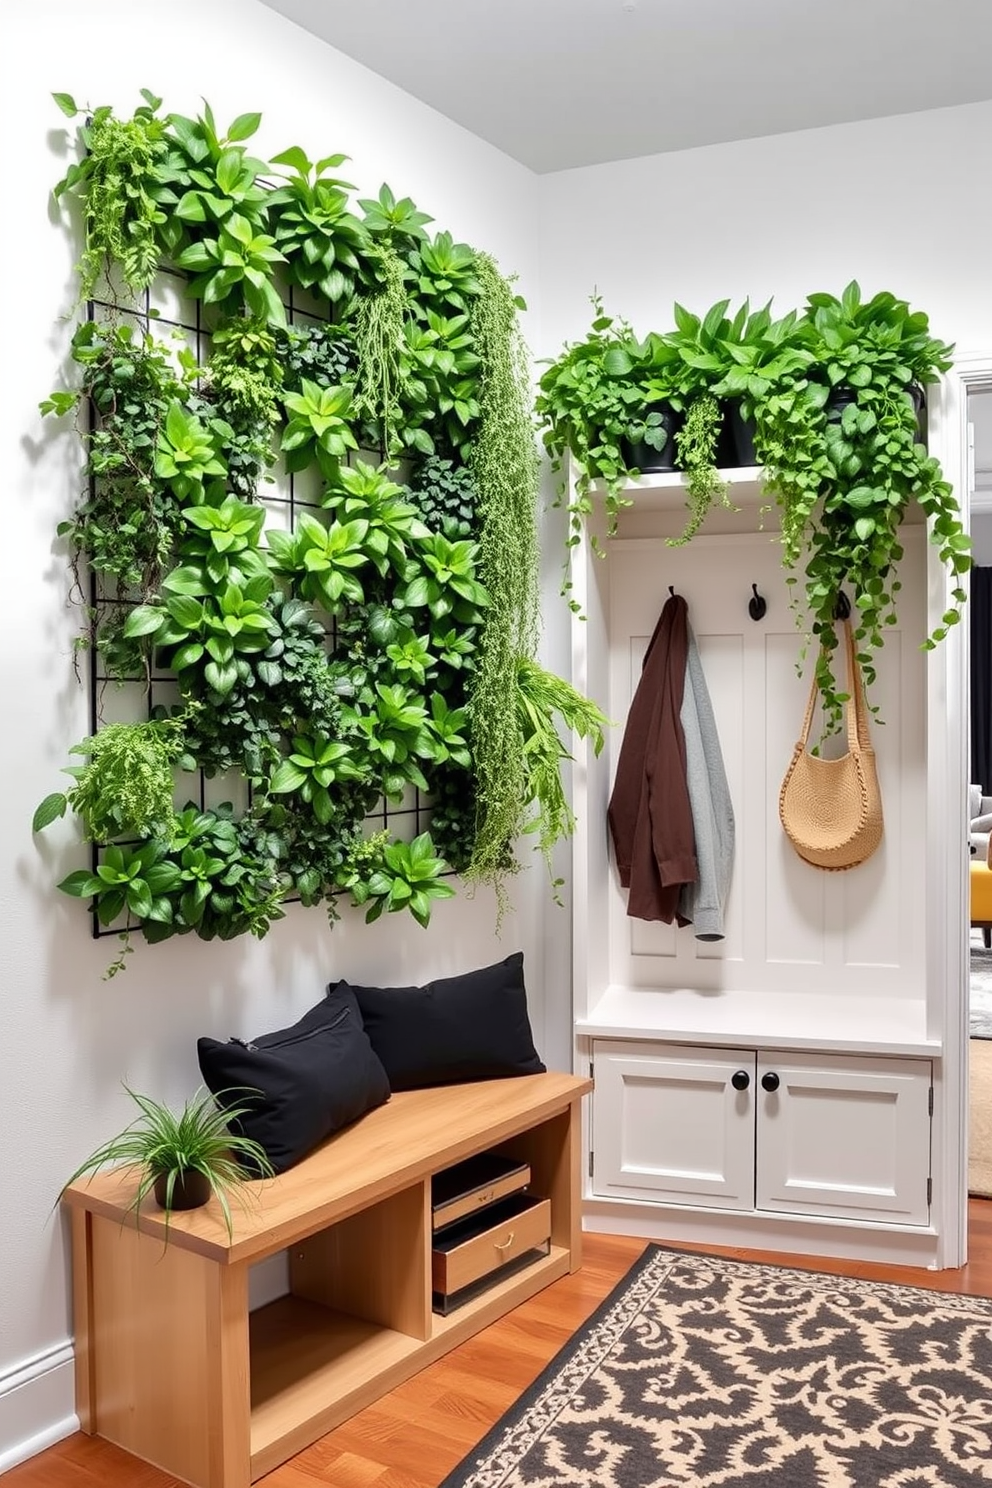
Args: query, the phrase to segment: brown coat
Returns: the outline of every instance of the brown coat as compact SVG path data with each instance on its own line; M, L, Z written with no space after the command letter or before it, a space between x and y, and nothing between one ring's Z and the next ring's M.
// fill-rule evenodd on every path
M688 650L687 603L675 594L665 604L644 657L642 673L630 707L609 806L609 822L622 886L629 888L627 914L633 917L670 923L677 915L680 886L698 879L692 816L686 777L685 739L680 721Z

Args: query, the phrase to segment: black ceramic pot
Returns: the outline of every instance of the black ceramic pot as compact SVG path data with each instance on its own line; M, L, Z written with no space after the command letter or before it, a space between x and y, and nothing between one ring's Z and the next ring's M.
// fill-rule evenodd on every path
M729 430L734 456L733 464L738 467L755 466L758 462L755 446L756 427L754 419L745 419L741 410L740 401L735 399L728 402L725 408L724 426Z
M844 409L851 404L856 402L858 397L857 390L843 385L838 385L830 391L825 406L828 417L833 421L839 421L843 414Z
M645 410L645 414L659 414L660 426L666 433L665 443L660 451L643 442L623 440L621 447L627 467L646 473L666 472L676 469L676 454L675 435L682 425L685 416L667 404L656 404Z
M913 405L916 416L918 442L928 448L928 416L926 391L924 387L914 383L907 388L907 393Z
M211 1189L209 1179L201 1172L194 1170L187 1170L176 1175L171 1202L168 1206L170 1210L192 1209L204 1205L210 1197ZM155 1178L153 1190L155 1201L162 1209L166 1208L168 1174L162 1173Z

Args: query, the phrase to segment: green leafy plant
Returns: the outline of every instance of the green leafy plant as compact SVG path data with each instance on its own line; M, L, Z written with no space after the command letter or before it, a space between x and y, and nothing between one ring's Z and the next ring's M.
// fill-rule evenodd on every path
M346 603L361 603L364 598L362 585L354 572L368 564L370 556L364 544L369 522L364 518L325 525L304 511L298 518L295 534L272 529L266 536L274 570L290 577L299 597L319 603L332 616Z
M470 538L478 525L479 492L470 469L438 456L429 456L419 462L407 490L408 497L420 513L428 528L451 539Z
M352 395L347 387L321 387L307 379L302 379L300 392L287 392L283 398L290 417L283 432L281 445L289 472L301 471L315 460L325 478L332 481L337 477L340 461L349 451L357 448L357 441L346 416L350 413Z
M31 827L36 833L63 816L68 807L82 819L85 837L91 841L108 841L121 836L145 837L171 833L173 821L174 765L181 760L190 765L184 738L188 711L171 719L108 725L71 748L69 753L85 757L85 765L66 767L76 782L68 792L50 794L38 805Z
M261 471L272 461L272 428L280 420L282 408L280 393L285 375L274 337L262 321L237 316L221 324L212 334L210 355L207 367L206 396L223 423L228 481L235 491L248 499L254 496Z
M56 201L68 193L79 198L83 206L85 247L77 266L80 300L91 296L101 272L119 264L126 286L136 294L150 286L160 257L159 230L166 220L159 192L160 168L166 154L166 120L158 115L162 100L142 88L143 103L129 120L118 119L109 107L79 107L69 93L52 94L61 111L70 119L83 116L85 122L79 127L78 138L82 151L80 161L72 163L54 189Z
M475 577L479 549L477 544L464 540L452 542L440 534L429 534L413 547L411 559L404 569L405 582L396 593L401 605L414 610L426 606L436 621L450 615L464 623L477 623L481 609L488 605L489 597L485 588Z
M428 310L424 323L408 321L405 327L403 351L400 364L403 419L402 435L405 445L424 454L434 454L438 445L463 459L470 446L480 412L475 372L479 362L468 327L469 319L465 313L447 316Z
M273 582L268 575L252 578L243 584L229 583L215 592L204 572L186 568L177 570L165 580L164 587L173 591L162 605L136 606L125 625L124 633L127 638L147 638L165 653L166 664L180 676L195 669L201 673L207 690L223 700L238 682L243 657L267 649L274 624L267 601Z
M643 413L648 399L632 373L645 354L636 341L630 325L605 313L599 295L592 295L594 319L584 339L568 344L540 377L535 409L543 427L543 440L555 470L561 470L569 452L576 463L575 489L568 502L569 528L567 542L569 549L577 544L584 521L592 511L591 487L594 480L603 482L609 533L615 532L618 514L631 501L622 493L629 476L622 443Z
M321 503L342 526L353 520L360 520L366 524L363 540L369 559L382 577L391 569L401 572L406 560L409 542L429 538L429 531L418 515L416 508L404 499L404 491L381 470L359 460L353 467L341 467L333 484L325 493Z
M356 758L349 744L341 739L329 739L319 734L312 736L300 734L293 739L291 753L277 768L269 783L270 794L296 793L311 807L318 822L326 826L335 815L335 806L331 788L342 781L367 779L368 772Z
M210 477L220 477L226 473L226 465L220 454L217 433L206 428L176 400L170 404L158 436L154 459L154 474L169 484L177 497L184 500L202 500L206 480Z
M360 199L359 206L363 209L365 226L369 232L384 239L392 246L401 246L408 250L426 239L426 226L434 220L428 215L418 210L412 199L408 197L397 199L389 186L383 183L377 198Z
M791 311L775 321L771 317L771 302L752 313L746 300L726 328L720 332L716 345L709 348L703 369L715 377L710 383L710 392L717 398L740 398L743 417L752 418L758 405L784 378L802 371L812 361L812 352L800 336L797 311Z
M400 683L376 682L372 688L341 710L348 732L362 741L370 759L374 762L383 792L388 798L399 799L408 783L428 789L419 761L434 758L443 751L429 725L427 709L419 699Z
M416 243L409 260L419 293L415 303L426 320L436 313L446 317L453 312L468 316L473 298L480 293L476 253L469 245L456 242L450 233L441 231L432 239L425 237Z
M140 1208L149 1193L155 1192L164 1210L167 1236L169 1215L185 1186L198 1175L220 1206L229 1238L234 1236L230 1197L246 1198L250 1178L272 1177L274 1170L263 1148L256 1141L230 1129L230 1125L249 1112L253 1104L252 1091L228 1091L221 1094L235 1097L222 1108L207 1091L197 1091L178 1114L166 1106L123 1085L140 1113L124 1130L96 1149L72 1174L61 1192L85 1175L93 1174L109 1165L140 1169L137 1185L126 1212L133 1212L140 1227Z
M90 900L99 925L111 927L124 915L125 923L120 935L121 950L103 975L108 980L122 970L130 950L130 931L135 921L158 921L170 925L173 917L172 905L168 896L180 882L179 870L175 864L166 861L166 842L158 837L138 846L109 846L101 856L94 870L75 870L58 884L59 890L73 897Z
M164 860L176 869L175 879L165 893L172 913L144 920L140 926L144 938L152 944L176 934L195 932L200 939L230 939L247 932L259 938L265 935L273 922L283 917L281 905L287 889L278 872L276 845L253 810L236 822L229 802L207 812L190 803L177 816Z
M272 280L273 264L284 262L285 257L276 246L273 237L257 230L249 219L239 214L232 214L217 228L216 235L205 237L189 245L177 257L177 267L192 271L188 292L210 305L228 307L240 296L251 314L277 326L286 325L286 311Z
M275 242L287 261L290 278L303 288L323 294L333 303L354 292L363 257L367 254L367 232L358 218L349 210L348 195L351 185L329 174L348 158L338 153L312 163L300 147L295 146L273 157L271 164L288 167L286 184L274 190L267 202L274 221Z
M459 866L495 884L510 870L527 790L516 701L517 658L533 654L537 631L536 453L527 358L516 313L525 306L491 260L443 231L428 235L429 216L386 186L353 209L338 154L313 161L296 145L265 162L248 152L261 115L245 112L223 131L206 102L198 118L168 113L147 93L135 127L119 128L108 110L86 124L105 132L106 150L68 173L60 189L96 206L134 145L134 174L116 233L92 234L93 260L115 285L133 233L134 287L154 259L204 303L196 349L159 340L153 307L145 330L100 322L101 305L73 341L83 387L56 391L42 405L50 415L74 414L87 450L84 489L65 526L89 625L108 675L142 681L172 671L180 701L155 707L148 737L176 729L176 757L111 761L118 736L106 729L106 756L70 768L95 793L93 866L62 883L122 945L111 974L123 965L136 930L150 943L191 932L203 938L265 933L289 893L334 915L342 893L380 914L407 907L425 924L452 862L425 837L410 845L364 835L370 812L416 788ZM172 808L175 767L242 774L250 803L241 813ZM278 453L292 478L287 532L273 516L282 491L262 506L260 485ZM328 299L333 323L319 323L315 302L296 300L290 326L279 287L287 283ZM68 790L41 803L36 826L65 813L75 794ZM349 463L358 451L377 451L379 461ZM97 792L96 765L108 771Z
M406 909L424 928L429 924L433 905L438 900L454 897L454 889L440 878L445 870L444 861L436 856L430 834L424 831L409 843L398 841L383 844L369 859L353 860L343 886L348 888L356 905L367 905L366 922L374 922L384 912L392 913Z
M155 453L170 408L187 396L185 381L191 370L181 357L172 358L164 345L130 324L110 325L89 319L77 327L72 339L72 359L83 370L81 391L54 393L40 405L42 413L61 416L76 410L78 430L85 446L84 487L71 517L59 525L58 533L69 540L74 564L83 556L92 570L122 594L135 590L144 597L157 588L182 525L181 500L170 483L155 473Z

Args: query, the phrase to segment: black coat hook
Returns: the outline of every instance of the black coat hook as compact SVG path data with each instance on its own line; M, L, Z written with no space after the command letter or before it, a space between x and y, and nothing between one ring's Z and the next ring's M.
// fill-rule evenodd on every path
M767 611L767 603L763 596L758 593L757 583L752 583L752 593L753 597L748 601L748 611L752 619L757 622L761 620L765 615Z
M843 590L838 592L834 610L834 619L841 621L847 620L851 614L851 606L849 598Z
M668 586L669 591L669 595L673 598L675 597L675 592L673 584Z

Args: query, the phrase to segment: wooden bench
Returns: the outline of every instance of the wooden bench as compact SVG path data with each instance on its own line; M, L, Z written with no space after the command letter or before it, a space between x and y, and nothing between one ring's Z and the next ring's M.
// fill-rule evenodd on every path
M551 1072L542 1075L400 1093L325 1144L287 1174L253 1185L245 1208L233 1202L233 1236L229 1239L218 1204L170 1215L167 1240L163 1212L145 1203L139 1217L126 1213L136 1185L135 1173L117 1169L71 1186L64 1195L72 1216L77 1411L83 1431L99 1435L199 1488L243 1488L414 1373L581 1263L579 1101L593 1087L587 1078ZM547 1254L501 1269L488 1285L446 1317L432 1310L431 1176L472 1155L495 1148L530 1165L532 1191L550 1200L551 1236ZM288 1251L290 1294L249 1313L248 1273L251 1265L284 1250ZM500 1260L514 1258L513 1241L500 1236Z

